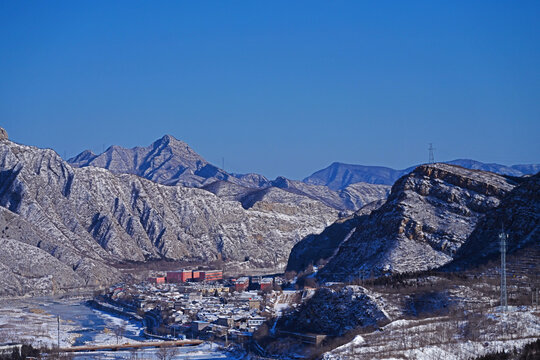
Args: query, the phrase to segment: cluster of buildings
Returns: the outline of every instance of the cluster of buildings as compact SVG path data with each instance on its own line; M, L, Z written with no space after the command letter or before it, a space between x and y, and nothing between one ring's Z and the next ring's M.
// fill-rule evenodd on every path
M239 292L249 290L247 289L256 290L260 290L264 292L269 292L274 289L275 279L271 278L263 278L259 276L255 276L250 278L248 277L241 277L234 280L235 291Z
M223 270L191 270L181 269L183 270L168 271L165 276L156 276L148 278L148 282L155 284L175 284L191 282L204 282L209 283L223 281ZM235 291L239 292L249 290L260 290L266 292L272 291L274 289L275 279L268 277L254 276L252 277L242 277L230 280L234 285Z
M148 332L160 336L174 337L183 336L203 339L215 337L231 340L249 339L253 332L274 315L274 304L277 292L273 292L275 282L273 278L250 277L241 277L237 279L223 280L222 270L179 270L166 272L166 276L156 276L149 278L147 282L131 286L121 285L112 288L101 300L117 308L122 308L143 318Z
M155 284L174 283L182 283L190 281L205 281L210 282L215 281L219 281L223 279L223 270L182 270L172 271L167 272L166 276L157 276L148 278L148 281Z

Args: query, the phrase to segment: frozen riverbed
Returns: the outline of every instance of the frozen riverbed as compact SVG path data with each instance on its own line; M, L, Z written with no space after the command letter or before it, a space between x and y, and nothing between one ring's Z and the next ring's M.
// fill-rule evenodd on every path
M57 344L59 339L60 347L79 346L79 345L128 343L148 341L142 334L143 326L141 322L115 316L87 306L85 299L74 299L32 298L30 299L13 299L0 301L0 338L4 341L26 341L37 347L44 346L50 347ZM228 359L227 355L218 349L217 345L209 344L204 344L194 347L178 348L176 359ZM156 349L138 350L136 354L128 351L85 353L74 357L77 359L89 358L112 359L131 358L135 355L139 358L155 358ZM114 331L119 328L123 329L121 334L118 338ZM58 318L60 322L60 330L58 339Z

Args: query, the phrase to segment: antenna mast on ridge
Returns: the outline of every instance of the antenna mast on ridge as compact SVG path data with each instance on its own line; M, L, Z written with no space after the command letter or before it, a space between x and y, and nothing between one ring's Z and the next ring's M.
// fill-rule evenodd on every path
M508 309L507 298L506 270L506 260L507 240L508 236L503 229L499 235L500 244L501 260L501 269L500 302L501 311L505 313Z
M431 164L435 163L434 158L434 151L433 144L431 143L429 143L429 162L427 163Z

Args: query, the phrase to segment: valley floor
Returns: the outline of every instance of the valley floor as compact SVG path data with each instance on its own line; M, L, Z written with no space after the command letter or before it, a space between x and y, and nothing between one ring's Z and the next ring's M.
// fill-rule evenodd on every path
M57 316L60 316L60 335L59 339L60 347L66 347L84 345L117 344L132 343L148 341L142 334L143 327L140 322L111 315L101 311L86 306L84 299L72 299L64 300L49 298L27 298L0 301L0 342L22 342L31 344L35 347L52 347L58 344L58 327ZM177 348L177 353L174 359L234 359L235 357L219 348L217 344L205 343L198 346L181 348ZM139 350L136 354L129 351L106 351L78 354L74 355L74 359L123 359L127 358L150 359L157 359L157 349L152 349ZM118 328L122 328L122 333L117 337L114 331Z

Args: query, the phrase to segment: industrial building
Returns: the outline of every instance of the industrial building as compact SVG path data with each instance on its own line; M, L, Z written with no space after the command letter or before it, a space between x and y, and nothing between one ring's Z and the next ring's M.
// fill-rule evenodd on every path
M223 271L221 270L206 270L200 272L200 277L199 275L200 280L209 281L215 281L222 280L223 278Z
M166 278L164 277L151 277L147 279L148 281L148 282L156 284L164 284L166 282Z
M193 278L193 272L190 270L179 270L175 271L167 272L167 282L172 283L186 282L187 281Z
M223 270L186 270L182 269L184 270L169 271L166 278L168 283L182 283L186 282L190 280L197 281L218 281L223 279Z
M260 290L263 291L269 291L273 290L273 279L271 278L263 278L260 283Z
M244 291L248 288L249 284L249 278L247 277L243 277L239 278L234 281L235 289L238 292Z

